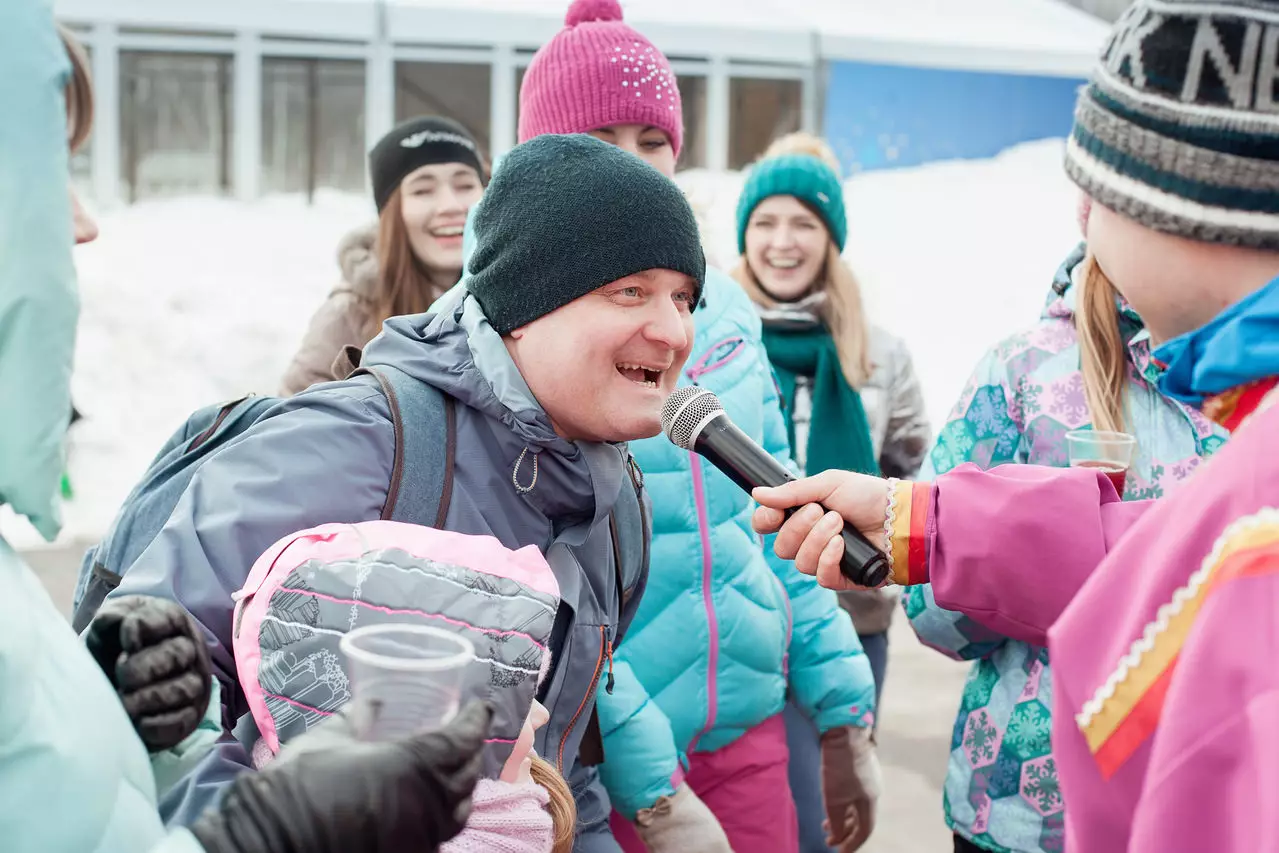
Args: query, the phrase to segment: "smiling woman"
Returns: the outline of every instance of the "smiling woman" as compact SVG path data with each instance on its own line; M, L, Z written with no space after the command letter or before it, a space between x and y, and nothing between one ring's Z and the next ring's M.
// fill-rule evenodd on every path
M458 123L439 117L424 117L402 123L385 136L370 153L370 173L379 214L378 225L359 228L344 237L337 255L344 279L315 314L301 346L282 381L281 394L292 395L316 383L342 377L346 371L343 356L346 346L362 347L379 332L388 317L420 313L460 279L462 268L462 234L468 211L482 197L488 169L473 137Z
M737 218L740 259L733 275L754 304L763 325L763 342L778 377L789 439L799 468L813 474L831 468L909 477L918 469L931 439L921 392L908 351L900 340L867 320L857 279L842 257L848 226L837 162L827 143L801 132L777 139L750 172L738 202ZM797 805L804 851L825 849L819 793L823 780L818 735L792 704L787 709L786 721L790 752L789 774ZM887 657L887 639L896 595L888 590L849 591L840 596L872 665L877 703L883 687Z

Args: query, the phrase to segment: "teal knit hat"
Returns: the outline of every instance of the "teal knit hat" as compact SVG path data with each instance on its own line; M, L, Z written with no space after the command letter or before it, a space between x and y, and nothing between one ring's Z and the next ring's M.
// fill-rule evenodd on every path
M847 233L846 215L841 184L833 169L817 157L803 154L779 156L760 161L749 172L737 205L737 228L739 253L746 253L745 236L748 222L755 207L768 198L781 195L793 196L809 205L820 215L840 251L844 249Z

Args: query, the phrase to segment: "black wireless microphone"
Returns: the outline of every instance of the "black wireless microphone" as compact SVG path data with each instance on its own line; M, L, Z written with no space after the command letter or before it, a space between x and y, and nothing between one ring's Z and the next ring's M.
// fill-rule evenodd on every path
M756 487L776 487L795 479L794 475L732 423L717 396L711 391L695 386L687 386L675 390L666 401L661 416L663 431L675 445L703 456L749 494ZM889 577L889 567L885 554L866 539L856 528L846 522L841 535L845 547L839 567L843 576L859 586L878 587ZM785 511L788 518L794 512L793 508Z

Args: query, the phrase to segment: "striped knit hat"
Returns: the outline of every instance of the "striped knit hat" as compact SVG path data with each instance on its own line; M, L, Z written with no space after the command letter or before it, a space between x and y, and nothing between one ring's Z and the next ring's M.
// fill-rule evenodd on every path
M1072 135L1066 147L1066 170L1071 179L1099 203L1150 228L1201 241L1279 250L1279 29L1279 3L1262 0L1137 0L1117 23L1102 52L1090 82L1079 98Z

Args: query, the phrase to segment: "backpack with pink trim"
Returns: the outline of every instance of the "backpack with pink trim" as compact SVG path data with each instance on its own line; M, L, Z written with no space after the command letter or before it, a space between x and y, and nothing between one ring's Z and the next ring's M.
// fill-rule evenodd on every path
M346 633L358 627L391 623L418 624L454 629L474 643L477 673L487 671L487 677L468 677L462 702L481 697L493 704L494 714L485 760L485 774L496 778L523 726L545 662L560 597L559 586L549 565L535 546L510 551L494 537L463 534L381 519L357 524L326 524L283 537L256 561L243 588L235 594L233 641L237 673L261 737L253 752L259 766L285 743L340 709L351 698L340 642Z

